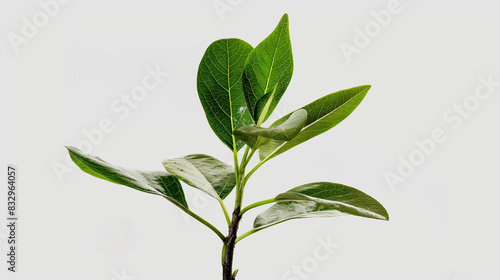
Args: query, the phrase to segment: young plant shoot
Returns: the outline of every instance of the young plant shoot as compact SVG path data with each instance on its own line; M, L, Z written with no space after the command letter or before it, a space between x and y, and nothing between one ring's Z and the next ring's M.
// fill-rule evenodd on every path
M358 86L329 94L290 113L266 127L262 126L272 113L289 85L293 70L293 60L289 29L288 15L285 14L271 34L254 48L245 41L233 38L217 40L208 47L199 65L197 77L197 91L208 122L215 134L234 156L234 167L206 154L195 154L163 161L164 171L141 171L115 166L97 157L89 155L73 147L67 147L71 158L81 170L95 177L151 194L161 196L207 227L220 238L222 249L222 274L224 280L234 280L237 272L232 266L235 245L247 237L264 229L292 219L322 217L334 217L345 214L381 220L389 220L387 210L372 197L357 189L341 184L329 182L315 182L298 186L265 200L247 204L243 203L244 193L253 174L267 162L294 147L331 129L347 117L360 103L370 89L369 85ZM202 217L190 210L185 198L181 182L207 194L219 203L228 226L225 230L219 229ZM268 204L272 205L257 216L253 223L253 228L240 234L238 230L241 219L249 210ZM236 193L230 215L225 199L234 189ZM248 166L253 156L258 156L260 160L255 166Z

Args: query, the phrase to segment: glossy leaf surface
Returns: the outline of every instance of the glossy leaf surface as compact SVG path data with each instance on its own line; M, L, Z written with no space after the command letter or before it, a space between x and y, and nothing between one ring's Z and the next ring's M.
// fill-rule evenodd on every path
M288 14L285 14L273 32L257 46L250 54L246 63L243 75L243 86L248 107L255 122L257 122L265 104L270 96L269 92L276 87L276 92L264 120L266 120L274 110L289 84L293 73L293 61L291 44L289 32ZM267 93L267 98L262 99Z
M99 158L85 153L74 147L67 147L71 158L81 170L95 177L132 188L140 191L165 197L170 201L183 207L188 208L180 182L174 175L164 171L160 171L152 172L127 169L112 165Z
M242 83L242 75L246 60L253 47L240 39L223 39L214 42L208 47L200 63L197 78L197 84L198 94L206 116L211 128L221 141L233 151L233 141L232 134L233 130L245 125L249 125L253 123L252 119L245 100ZM240 140L234 143L238 151L244 145Z

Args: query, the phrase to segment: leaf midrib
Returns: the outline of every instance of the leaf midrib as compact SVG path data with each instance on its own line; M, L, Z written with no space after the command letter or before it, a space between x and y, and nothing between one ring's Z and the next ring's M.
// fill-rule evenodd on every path
M357 211L361 213L368 213L373 216L379 217L381 219L385 219L385 217L378 213L373 211L373 210L366 209L355 205L344 202L343 202L336 200L332 200L324 199L307 195L300 193L292 192L288 192L290 193L299 196L297 197L302 197L304 199L289 199L291 198L283 199L278 199L276 200L280 202L289 201L310 201L323 205L333 206L337 206L337 205L352 209ZM330 210L334 210L336 209L332 209Z
M106 176L91 169L87 163L79 158L80 157L74 157L74 159L87 168L93 173L96 174L103 179L112 183L118 184L120 184L112 181L111 180L113 179ZM162 196L166 196L148 184L145 184L150 187L152 188L150 189L149 189L143 186L141 186L143 189L152 194L156 194ZM145 183L138 180L135 178L128 176L128 177L133 179L136 182L141 185ZM124 171L129 175L126 169L120 168Z
M233 146L233 151L237 151L236 140L233 132L234 130L233 109L232 103L231 88L232 88L230 82L230 73L229 66L230 68L230 63L229 58L230 60L229 49L229 42L227 39L226 43L227 63L227 68L226 66L227 72L227 90L229 97L229 104L231 127L231 135Z
M278 40L276 44L272 58L272 60L269 73L267 78L266 85L264 92L264 96L267 93L270 80L272 72L273 72L273 68L275 60L277 50L279 47L279 45L284 27L282 26L279 33Z

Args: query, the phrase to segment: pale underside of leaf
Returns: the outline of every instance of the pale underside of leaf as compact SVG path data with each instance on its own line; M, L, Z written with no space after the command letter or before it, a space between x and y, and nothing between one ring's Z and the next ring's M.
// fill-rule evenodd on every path
M339 91L323 97L301 108L307 111L307 120L304 127L293 140L285 142L278 140L270 141L261 147L259 153L261 160L272 158L308 140L325 132L334 127L350 115L363 99L366 95L371 86L361 86ZM273 123L270 127L274 127L280 125L290 118L291 114L289 114Z
M276 200L313 201L321 204L335 207L340 211L344 213L364 217L384 220L388 220L388 215L386 210L380 203L370 196L360 190L340 184L327 182L317 182L303 185L276 196Z
M275 198L278 202L262 213L257 216L254 223L254 229L260 229L265 228L288 220L302 218L329 217L334 217L346 214L375 219L386 220L390 219L387 212L381 204L370 196L354 188L339 184L324 182L317 182L303 185L290 190L284 193L280 194Z
M312 201L283 201L275 204L265 211L256 217L253 227L258 230L266 228L289 220L304 218L329 217L336 217L344 214L339 211Z
M286 121L279 125L274 127L269 128L265 128L253 126L244 126L234 131L235 136L243 141L248 145L253 148L257 148L256 143L258 142L260 146L269 140L289 141L293 139L301 130L304 126L307 119L307 112L303 109L299 109L292 114ZM258 141L259 137L264 138Z
M180 158L166 160L162 162L167 171L175 175L181 180L191 186L201 190L213 197L217 199L224 199L233 189L236 183L236 179L234 173L234 167L226 164L210 156L201 154L196 154Z
M85 153L74 147L67 147L71 158L81 170L95 177L117 184L124 185L137 190L144 192L161 196L178 205L187 209L188 207L181 184L175 176L165 171L142 171L124 168L112 165L98 157L92 156Z

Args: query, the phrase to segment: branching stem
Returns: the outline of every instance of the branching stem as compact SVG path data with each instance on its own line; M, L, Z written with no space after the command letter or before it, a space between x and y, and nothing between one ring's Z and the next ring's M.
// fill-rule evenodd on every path
M197 220L206 226L219 236L220 239L224 242L226 238L225 237L216 227L198 215L190 210L181 205L175 201L169 200L171 202L189 215Z
M252 234L259 231L260 230L252 229L250 230L245 233L241 235L237 238L236 239L235 243L236 243Z
M224 213L227 223L228 226L230 226L231 222L231 220L228 213L227 208L226 208L224 203L222 199L220 200L219 201L219 202Z
M274 198L270 199L269 199L257 202L250 205L249 205L241 210L240 215L241 216L246 212L249 210L254 208L257 207L271 203L276 202L276 199Z

